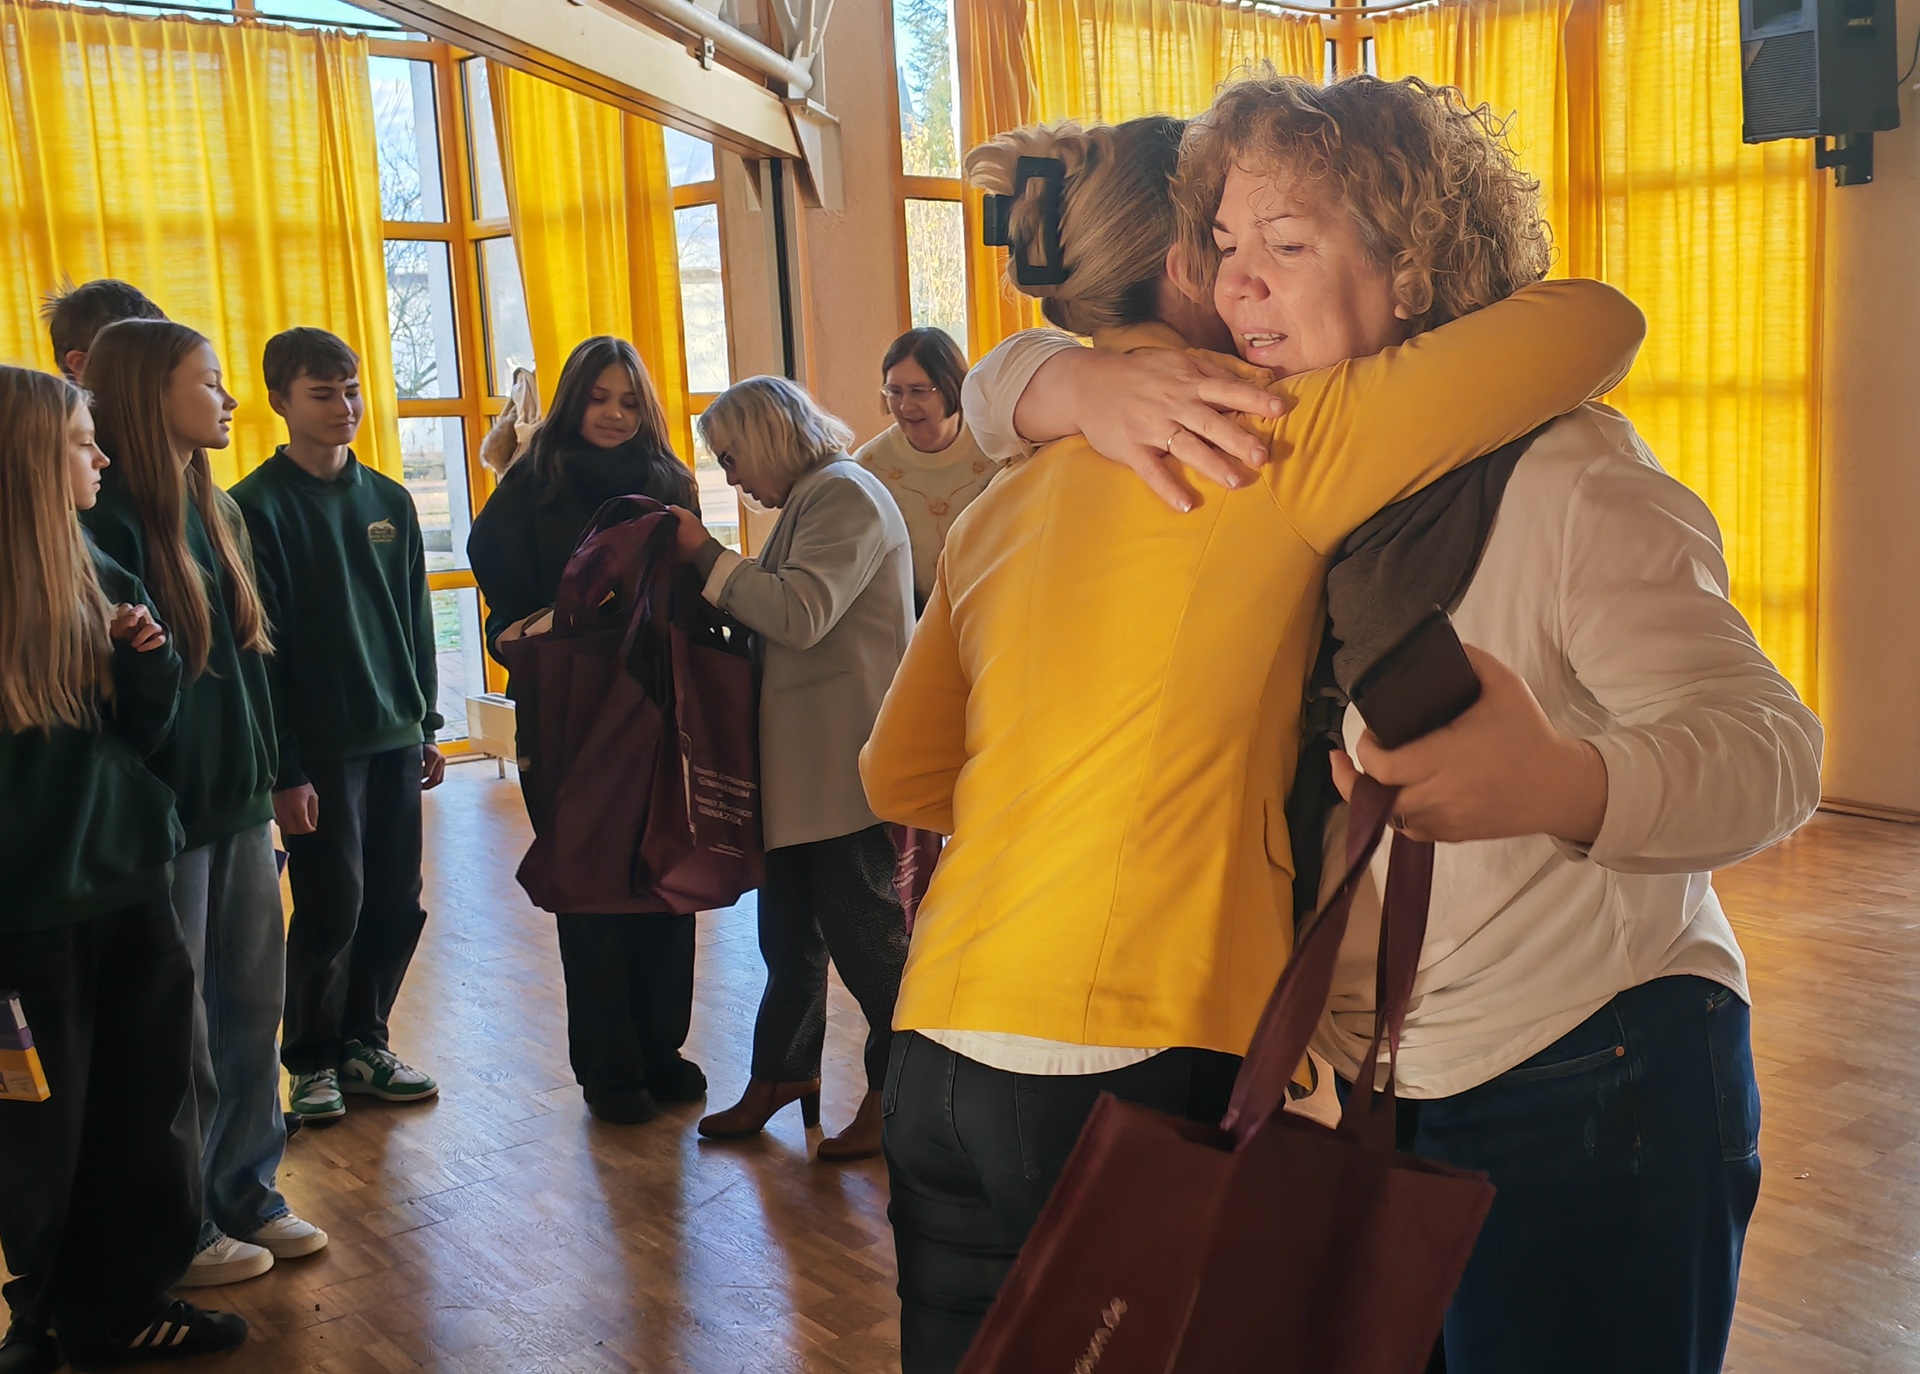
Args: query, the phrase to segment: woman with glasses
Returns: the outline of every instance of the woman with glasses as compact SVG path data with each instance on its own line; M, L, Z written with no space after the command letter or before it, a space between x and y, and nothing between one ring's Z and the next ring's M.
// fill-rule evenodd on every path
M961 387L969 365L953 339L939 328L921 328L908 331L893 342L883 360L882 402L896 423L856 452L854 459L884 483L901 510L911 537L916 614L926 604L947 532L962 511L981 493L1001 465L984 455L965 423L961 407Z
M864 1095L853 1123L818 1148L818 1159L844 1162L881 1152L881 1088L890 1049L893 1014L908 946L904 913L894 886L896 855L892 833L869 809L857 760L913 632L908 527L881 482L847 457L850 431L793 382L756 376L720 394L699 419L700 430L730 484L781 516L753 561L717 544L692 512L681 510L680 555L700 573L706 599L751 631L759 681L759 742L766 869L758 900L758 937L769 974L753 1031L749 1085L736 1105L700 1121L700 1134L719 1140L758 1135L773 1114L798 1101L805 1126L817 1125L830 959L867 1019Z

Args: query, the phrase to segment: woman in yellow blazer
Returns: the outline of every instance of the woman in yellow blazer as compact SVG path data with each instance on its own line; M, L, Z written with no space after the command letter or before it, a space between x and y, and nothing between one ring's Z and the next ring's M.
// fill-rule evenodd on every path
M953 836L915 925L883 1106L902 1307L903 1370L923 1374L957 1365L1102 1090L1201 1121L1221 1115L1234 1068L1291 946L1291 855L1284 817L1328 554L1379 508L1611 387L1633 361L1645 323L1627 299L1595 282L1537 284L1548 263L1534 190L1476 118L1412 87L1374 82L1375 116L1341 132L1349 141L1394 140L1398 157L1365 160L1405 185L1343 181L1340 169L1289 167L1282 149L1237 189L1301 274L1303 314L1288 326L1335 364L1276 383L1291 412L1261 425L1273 457L1259 481L1180 515L1078 438L1060 441L1002 475L953 528L928 607L863 755L863 776L875 814ZM1193 300L1167 277L1180 121L1152 117L1109 128L1019 129L969 154L969 178L992 193L1017 193L1011 221L1014 256L1038 260L1037 242L1057 231L1067 280L1035 290L1049 319L1109 350L1176 348L1228 338L1209 300ZM1013 185L1018 157L1058 157L1065 179L1054 226L1038 182ZM1478 285L1465 310L1437 310L1407 263ZM1256 363L1282 339L1233 340Z

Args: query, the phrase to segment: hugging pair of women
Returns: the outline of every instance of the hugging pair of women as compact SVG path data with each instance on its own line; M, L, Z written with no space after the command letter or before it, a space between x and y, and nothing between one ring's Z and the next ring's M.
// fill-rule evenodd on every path
M908 1374L955 1368L1102 1091L1199 1120L1216 1119L1311 891L1356 767L1401 787L1400 829L1440 842L1432 914L1396 1076L1405 1149L1491 1174L1499 1193L1449 1314L1441 1360L1456 1371L1718 1369L1731 1323L1742 1241L1758 1188L1757 1114L1744 961L1709 874L1788 835L1817 805L1821 730L1732 607L1718 529L1702 502L1662 472L1625 417L1593 401L1626 375L1646 329L1633 303L1597 282L1544 281L1551 255L1535 182L1515 166L1493 123L1450 91L1358 76L1322 87L1290 78L1233 83L1201 118L1016 130L971 153L969 177L1011 201L1012 257L1039 263L1056 235L1063 273L1023 273L1057 331L1015 335L975 367L964 393L968 423L990 458L1023 456L956 523L920 625L862 758L875 813L952 836L918 918L899 999L883 1104ZM1455 725L1400 750L1383 751L1338 704L1380 653L1437 602L1451 609L1485 691ZM1314 1055L1344 1092L1365 1053L1383 859L1361 899ZM1015 177L1021 157L1054 158L1058 185ZM1170 458L1213 478L1189 489Z

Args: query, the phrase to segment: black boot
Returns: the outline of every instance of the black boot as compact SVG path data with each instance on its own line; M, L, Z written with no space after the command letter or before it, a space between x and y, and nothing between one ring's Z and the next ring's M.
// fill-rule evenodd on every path
M647 1086L654 1098L661 1103L683 1103L697 1101L705 1097L708 1085L706 1076L700 1066L676 1053L660 1061L661 1067L648 1075Z
M645 1124L659 1114L660 1107L653 1094L643 1085L625 1085L611 1088L586 1089L584 1093L586 1104L595 1117L610 1124L627 1125Z

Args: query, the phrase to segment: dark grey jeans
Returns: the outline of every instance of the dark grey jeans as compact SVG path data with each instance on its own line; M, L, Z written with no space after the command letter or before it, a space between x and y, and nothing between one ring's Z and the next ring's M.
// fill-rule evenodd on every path
M1139 1063L1106 1073L1066 1076L1019 1075L980 1064L911 1031L896 1037L884 1100L884 1139L899 1276L903 1374L949 1374L957 1367L1044 1206L1098 1097L1104 1092L1190 1121L1217 1122L1225 1111L1240 1061L1236 1056L1192 1048L1166 1050Z
M829 956L865 1015L869 1028L865 1057L869 1091L879 1091L885 1077L893 1015L908 948L904 914L893 884L898 855L890 827L882 824L844 836L769 851L758 903L758 935L768 979L755 1024L752 1075L776 1081L805 1081L819 1075L824 1044Z

